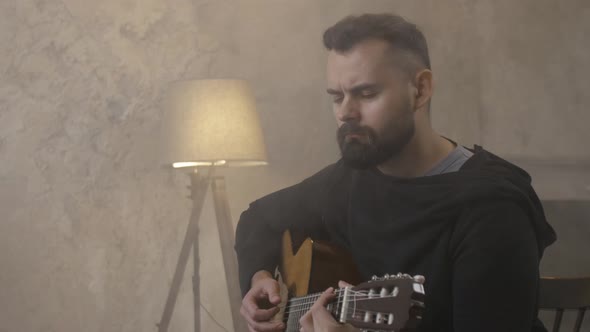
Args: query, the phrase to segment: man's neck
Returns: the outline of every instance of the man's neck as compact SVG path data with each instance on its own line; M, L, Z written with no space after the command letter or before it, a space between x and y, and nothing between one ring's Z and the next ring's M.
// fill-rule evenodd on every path
M418 177L423 175L448 155L455 147L452 142L444 138L434 131L430 131L424 135L415 135L399 154L376 167L384 174L391 176L406 178Z

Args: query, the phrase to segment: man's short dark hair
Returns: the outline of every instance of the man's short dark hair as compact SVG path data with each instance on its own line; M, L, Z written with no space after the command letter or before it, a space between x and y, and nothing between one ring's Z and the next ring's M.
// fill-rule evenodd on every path
M349 16L341 20L324 32L323 39L324 46L329 50L334 50L340 52L346 52L361 42L372 39L384 40L390 44L396 53L401 52L408 61L401 64L402 68L412 72L416 71L420 67L430 69L430 62L427 44L424 36L415 24L409 22L399 15L391 14L365 14L358 16Z

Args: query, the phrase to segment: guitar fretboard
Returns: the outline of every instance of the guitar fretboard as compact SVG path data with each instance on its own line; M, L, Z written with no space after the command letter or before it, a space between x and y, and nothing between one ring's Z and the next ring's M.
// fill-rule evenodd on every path
M320 297L322 293L314 293L308 295L289 299L285 308L285 314L283 320L286 326L285 332L299 332L301 327L299 321L304 314L309 311L318 298ZM340 312L343 301L344 294L343 290L335 290L336 297L327 305L327 309L338 321L338 316Z

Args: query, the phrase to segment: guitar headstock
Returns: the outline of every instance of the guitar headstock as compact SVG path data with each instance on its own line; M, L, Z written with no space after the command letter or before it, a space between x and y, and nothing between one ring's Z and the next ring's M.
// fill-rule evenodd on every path
M415 328L422 317L425 296L423 284L425 278L421 276L413 277L402 273L395 275L386 275L382 277L374 277L369 281L360 284L356 286L343 289L342 304L340 311L340 321L349 323L356 327L364 330L379 331L410 331Z

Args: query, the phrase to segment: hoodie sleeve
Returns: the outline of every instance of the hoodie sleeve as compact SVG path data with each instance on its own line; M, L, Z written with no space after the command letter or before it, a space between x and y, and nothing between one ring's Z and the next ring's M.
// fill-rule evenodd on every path
M300 183L264 197L250 204L249 208L241 214L237 227L235 249L238 257L240 286L243 296L249 290L251 278L257 271L264 270L268 271L272 274L279 263L280 259L282 233L287 229L318 239L324 239L328 236L322 214L325 209L326 201L333 199L326 191L332 187L334 175L340 172L337 163L326 168Z
M488 201L484 203L476 203L465 212L456 225L452 248L453 270L452 287L453 323L455 332L480 331L531 331L537 316L537 298L539 274L539 255L534 228L529 216L519 205L511 201Z

